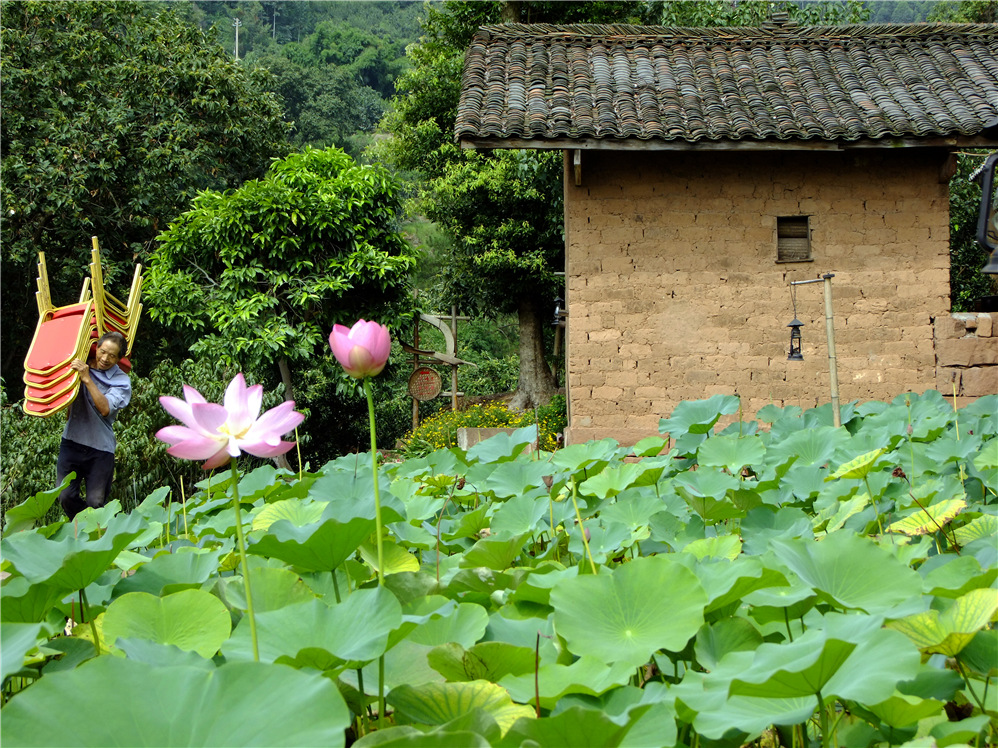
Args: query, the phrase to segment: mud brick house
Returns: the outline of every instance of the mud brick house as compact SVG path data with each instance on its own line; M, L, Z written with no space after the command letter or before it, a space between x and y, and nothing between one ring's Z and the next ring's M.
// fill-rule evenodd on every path
M566 351L571 443L610 435L627 444L657 431L658 423L680 400L738 393L747 417L766 404L813 406L829 401L829 385L822 284L797 286L797 315L803 323L803 361L788 361L791 282L832 273L836 348L841 400L890 399L903 392L936 389L971 397L998 391L998 337L989 315L950 315L948 182L955 167L955 149L998 147L998 26L937 24L804 27L778 17L762 27L680 29L663 27L504 25L481 28L467 50L455 136L467 148L561 149L564 153L567 330Z

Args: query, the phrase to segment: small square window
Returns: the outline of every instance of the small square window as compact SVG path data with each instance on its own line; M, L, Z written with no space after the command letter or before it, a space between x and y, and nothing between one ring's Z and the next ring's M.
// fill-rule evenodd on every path
M783 263L794 262L807 262L812 261L808 216L777 217L777 262Z

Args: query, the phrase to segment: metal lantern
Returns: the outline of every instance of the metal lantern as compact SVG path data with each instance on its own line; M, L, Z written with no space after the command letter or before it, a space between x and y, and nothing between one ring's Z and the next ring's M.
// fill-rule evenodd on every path
M804 325L800 320L795 317L787 326L791 328L790 343L790 352L787 360L799 361L803 360L801 348L801 329Z

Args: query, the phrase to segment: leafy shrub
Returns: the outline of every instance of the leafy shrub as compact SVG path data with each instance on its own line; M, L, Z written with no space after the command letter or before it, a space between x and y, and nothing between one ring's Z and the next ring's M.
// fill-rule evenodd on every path
M566 426L565 397L558 395L546 406L535 411L521 413L509 410L505 405L498 403L475 404L465 409L456 411L449 410L441 411L425 420L406 438L405 455L410 456L423 455L438 449L457 446L457 429L462 428L519 428L538 423L540 436L540 449L551 451L558 447L558 434Z

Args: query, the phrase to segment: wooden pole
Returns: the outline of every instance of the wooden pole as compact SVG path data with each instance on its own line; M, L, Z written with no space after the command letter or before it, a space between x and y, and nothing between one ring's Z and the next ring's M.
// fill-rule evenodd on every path
M834 334L831 280L835 274L823 274L823 278L827 342L829 365L831 400L833 415L833 423L835 427L841 426L841 418L839 402L839 392Z

